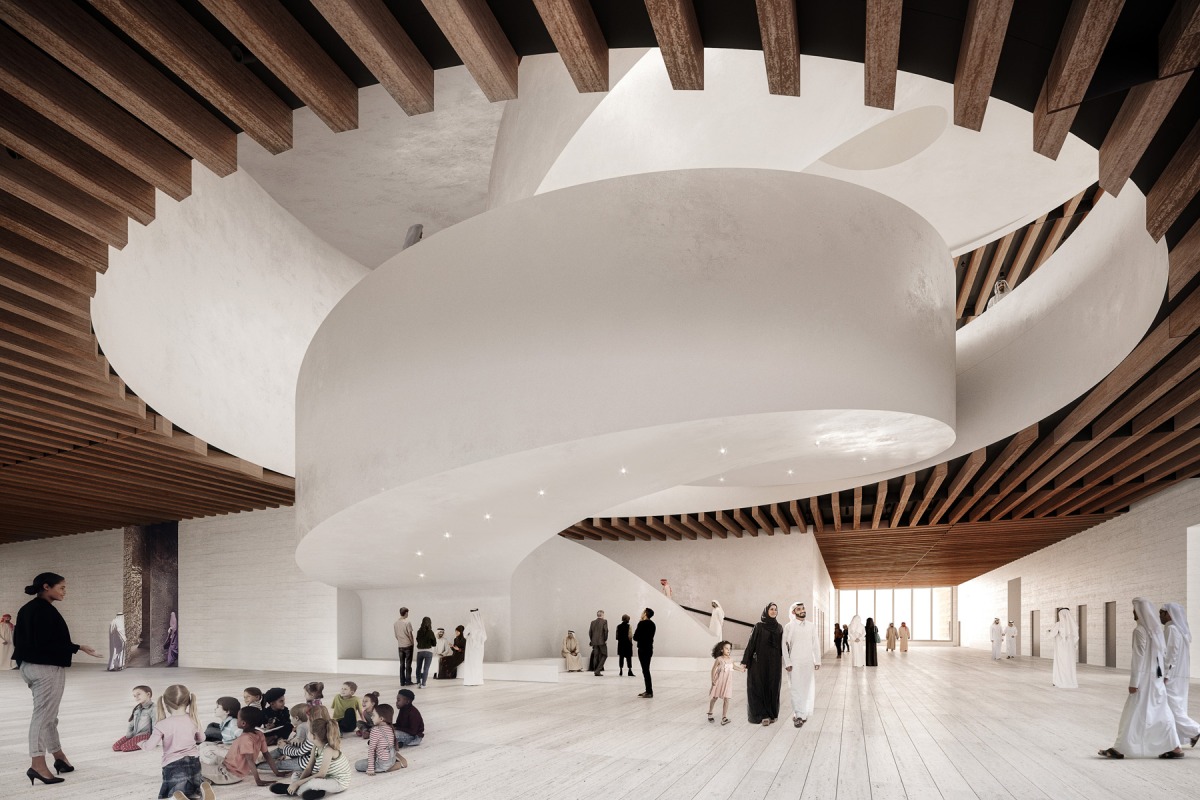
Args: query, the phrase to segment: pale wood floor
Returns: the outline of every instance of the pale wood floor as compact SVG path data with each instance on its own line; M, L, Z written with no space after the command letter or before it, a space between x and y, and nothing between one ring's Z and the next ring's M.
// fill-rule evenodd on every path
M654 700L640 700L641 679L571 675L558 685L496 682L472 688L434 683L417 695L430 732L425 744L408 752L410 769L377 777L357 776L347 796L366 798L678 798L1109 798L1194 796L1200 787L1200 747L1179 761L1098 759L1094 751L1112 743L1125 692L1126 674L1081 666L1079 690L1054 690L1049 684L1048 660L991 661L988 653L945 647L916 648L905 656L882 655L879 669L853 670L846 659L827 658L818 676L817 710L800 731L785 721L766 729L745 723L744 676L738 673L730 726L709 725L704 720L707 674L658 672ZM183 682L199 695L205 712L220 694L239 696L244 685L285 686L293 703L304 680L321 679L331 688L349 676L151 669L109 674L95 668L72 668L60 726L66 748L78 768L64 785L31 788L24 781L29 694L16 672L0 672L0 747L5 765L0 772L0 797L155 798L159 780L159 753L116 754L108 747L123 731L131 686L144 682L159 690L171 682ZM359 685L393 699L399 681L360 676ZM254 786L221 787L220 798L273 797ZM346 748L352 758L360 757L366 743L355 739ZM1193 717L1200 703L1200 688L1193 686Z

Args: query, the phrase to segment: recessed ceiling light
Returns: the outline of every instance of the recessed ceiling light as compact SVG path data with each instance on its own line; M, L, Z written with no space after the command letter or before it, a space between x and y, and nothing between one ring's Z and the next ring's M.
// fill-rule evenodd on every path
M792 469L788 469L786 473L790 476L794 474L794 470Z
M418 557L423 555L422 551L416 551L415 555L418 556Z
M451 533L447 531L443 533L444 538L451 538Z
M484 519L486 520L490 520L492 518L491 517L490 513L485 513L484 515Z
M718 478L719 482L724 482L725 480L725 478L723 476Z
M864 456L862 458L861 456L861 461L866 462L868 459L868 457Z
M627 469L623 467L621 467L619 471L619 473L623 475L627 473Z
M726 448L722 447L719 449L719 453L723 455L727 452Z
M538 491L538 495L540 496L544 496L546 492L545 491L544 489L539 489Z
M419 573L419 578L424 578L425 576L426 578L425 573Z

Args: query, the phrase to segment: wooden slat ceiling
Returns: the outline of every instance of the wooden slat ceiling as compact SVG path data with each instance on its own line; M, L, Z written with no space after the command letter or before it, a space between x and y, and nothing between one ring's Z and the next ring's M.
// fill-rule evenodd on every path
M889 108L900 69L954 83L956 124L978 131L991 95L1037 114L1029 146L1052 156L1069 131L1100 149L1101 189L1116 194L1130 178L1148 195L1148 230L1172 246L1170 289L1158 324L1134 353L1086 398L1028 431L946 465L824 497L661 519L583 521L563 535L591 538L681 538L740 535L813 524L839 586L883 582L954 582L1107 518L1135 501L1193 474L1194 383L1200 251L1197 151L1200 146L1200 81L1192 77L1200 53L1195 0L1083 0L931 2L744 0L278 0L0 0L0 542L292 503L294 482L212 449L145 406L108 366L90 326L89 301L111 248L125 246L129 219L149 225L155 216L155 189L178 201L189 195L192 158L220 176L236 170L236 134L243 132L274 154L292 147L292 110L306 104L335 132L357 126L357 88L380 82L408 114L433 110L433 71L464 63L488 98L518 98L518 59L558 49L579 91L606 90L609 47L662 46L670 83L681 91L703 89L705 46L763 49L766 83L774 94L800 94L800 53L865 62L864 102ZM992 285L1001 274L1014 286L1037 270L1097 200L1094 186L1036 222L957 260L959 325L985 312Z

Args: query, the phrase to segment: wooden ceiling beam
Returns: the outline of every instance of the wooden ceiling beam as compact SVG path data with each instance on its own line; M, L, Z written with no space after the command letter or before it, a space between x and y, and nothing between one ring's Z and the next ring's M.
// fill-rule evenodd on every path
M765 514L760 506L755 505L751 507L751 515L756 524L756 528L768 536L773 536L775 528L773 521Z
M733 517L741 528L752 537L757 537L759 533L759 527L757 523L749 518L741 508L737 508L733 510Z
M727 538L728 530L720 525L710 517L710 513L705 512L697 514L698 521L708 529L718 538L723 539Z
M1029 266L1031 252L1039 236L1042 227L1046 222L1048 215L1043 215L1034 222L1027 226L1019 248L1012 262L1007 278L1010 288L1015 288L1022 279L1026 270Z
M96 284L96 271L61 256L16 234L0 228L0 275L15 283L27 284L35 290L64 302L72 295L82 295L88 298L94 296ZM50 283L61 285L62 290L54 290Z
M879 529L883 513L888 490L888 483L886 479L878 483L876 487L876 493L871 528L874 530Z
M652 538L661 541L665 541L671 539L680 539L679 535L672 531L652 516L641 518L644 524L651 533Z
M954 124L976 131L981 130L1013 6L1015 0L970 0L956 68L954 84Z
M298 97L335 133L358 128L358 95L357 88L284 6L276 0L258 0L248 3L237 0L201 0L202 4L281 81Z
M902 519L905 508L906 508L915 485L916 477L916 473L909 473L904 476L900 495L894 508L889 527L893 529L898 527Z
M866 19L864 73L864 101L866 105L884 109L894 109L903 4L902 0L866 0Z
M989 267L977 297L975 308L975 315L978 316L984 312L993 293L993 288L999 277L1009 249L1017 231L1015 230L1005 235L998 243L989 262Z
M795 0L755 0L761 41L762 41L769 91L772 95L801 96L800 68L801 64L797 10Z
M62 256L101 273L107 270L108 263L108 245L10 194L0 191L0 226Z
M252 478L255 491L281 498L294 496L295 478L264 470L259 465L249 470L245 461L205 446L202 451L190 445L193 437L178 431L171 439L164 438L153 426L141 435L126 437L105 444L126 451L128 457L138 456L143 459L165 461L173 465L176 471L194 475L203 480L237 490L246 485L246 478Z
M1200 189L1200 123L1197 123L1155 182L1146 197L1146 208L1147 230L1156 241L1162 238L1187 207Z
M1038 438L1039 424L1035 423L1016 433L999 455L987 464L986 468L974 484L970 495L963 496L948 517L947 522L952 525L957 524L966 514L978 499L986 494L996 482Z
M1048 72L1035 107L1033 147L1036 152L1049 158L1056 159L1067 136L1122 9L1125 0L1073 0Z
M1101 189L1116 197L1128 180L1188 81L1191 74L1183 73L1159 80L1140 84L1130 89L1101 145L1099 157L1100 172L1099 177Z
M614 528L622 534L624 538L647 541L650 539L649 534L630 524L627 520L623 520L619 518L612 518L610 522Z
M736 522L727 512L723 510L716 511L716 517L719 523L730 533L736 538L742 538L744 527L740 522Z
M99 94L83 80L10 30L0 26L0 89L24 105L35 109L48 120L132 174L178 201L189 196L191 185L191 159L111 101Z
M696 534L679 521L677 521L673 515L666 515L662 518L664 523L674 534L674 538L678 540L688 539L695 540Z
M424 5L489 101L493 102L516 99L518 95L518 57L485 0L422 0Z
M578 91L582 93L609 91L609 49L592 7L586 0L532 0Z
M1193 70L1200 65L1200 0L1177 0L1160 32L1159 39L1159 77L1163 78Z
M936 525L944 514L949 510L954 502L963 491L986 461L986 448L980 448L970 454L959 469L954 478L948 486L947 496L940 501L931 513L927 524Z
M794 526L799 533L808 533L808 525L803 512L802 500L798 499L794 499L789 502L788 507Z
M701 524L697 521L692 519L692 515L684 514L680 516L680 522L692 532L691 539L712 539L713 533L706 527Z
M773 503L768 507L768 511L775 526L781 534L787 535L791 533L792 526L790 525L780 503Z
M90 339L92 335L90 321L75 314L44 302L17 289L11 288L0 283L0 307L15 314L20 315L65 332L69 332L83 339Z
M170 142L220 176L232 174L237 168L237 146L235 133L71 0L0 0L0 19Z
M840 496L839 492L833 492L829 495L831 504L833 527L836 532L841 532L842 528L842 517L840 503Z
M1168 299L1173 301L1183 289L1187 287L1200 270L1200 220L1198 220L1181 240L1169 252Z
M94 0L90 3L142 47L244 131L252 139L274 155L292 149L292 110L247 67L233 58L228 50L174 0Z
M922 516L933 500L935 495L948 474L948 464L944 462L935 466L927 480L923 492L922 499L910 518L908 525L912 527L918 525Z
M859 530L860 526L860 521L863 503L862 502L863 497L862 486L854 487L853 494L853 508L851 520L851 526L853 530Z
M824 531L823 522L823 518L819 506L819 501L818 497L814 496L809 498L810 509L812 514L814 530L817 534Z
M5 92L0 91L0 144L37 164L49 172L143 224L147 224L154 219L155 200L154 187L98 151L22 104Z
M974 286L985 248L981 246L970 253L962 284L959 290L956 305L956 319L962 319L971 291Z
M0 154L0 192L5 192L81 232L117 249L124 248L128 237L128 219L124 214L79 190L65 181L26 159L12 159ZM107 265L107 251L102 264Z
M0 257L0 286L17 292L30 299L72 314L86 321L90 321L90 300L87 294L28 270ZM94 271L91 285L94 285Z
M644 0L647 10L672 86L676 90L702 90L704 86L704 49L693 0Z

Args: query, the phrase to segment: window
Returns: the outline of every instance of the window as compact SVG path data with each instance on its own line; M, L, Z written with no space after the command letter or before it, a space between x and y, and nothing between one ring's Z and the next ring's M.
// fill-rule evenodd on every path
M934 587L932 591L932 639L938 641L949 641L953 639L952 630L952 587Z
M880 589L876 591L876 622L881 631L886 631L888 624L894 622L898 625L898 621L894 619L893 608L893 591L890 589Z
M842 624L849 624L850 619L855 615L857 606L856 601L856 592L853 590L841 590L838 592L839 606L838 611L839 617L838 622Z
M872 589L860 589L857 593L857 612L864 624L868 617L874 617L874 599L875 591Z
M911 637L916 635L910 632L913 630L912 601L912 589L896 589L894 592L894 608L893 612L898 628L901 622L907 622Z
M912 593L913 615L911 626L913 630L913 638L920 640L931 640L931 588L913 588Z

